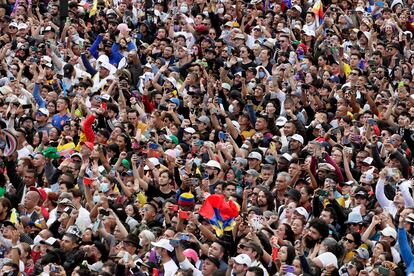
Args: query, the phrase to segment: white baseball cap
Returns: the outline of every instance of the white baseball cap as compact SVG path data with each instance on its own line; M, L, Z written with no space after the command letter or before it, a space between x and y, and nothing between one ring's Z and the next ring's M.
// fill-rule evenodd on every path
M304 139L301 135L297 134L295 134L290 138L299 142L303 145L304 143Z
M155 247L157 247L165 249L169 251L170 252L172 252L174 249L175 248L171 245L169 240L167 239L161 239L157 242L151 242L151 244Z
M220 170L221 170L221 166L220 163L214 160L210 160L206 163L206 167L211 167L216 168Z
M240 254L233 258L233 260L238 264L247 265L245 266L250 267L252 263L251 259L250 258L247 254Z

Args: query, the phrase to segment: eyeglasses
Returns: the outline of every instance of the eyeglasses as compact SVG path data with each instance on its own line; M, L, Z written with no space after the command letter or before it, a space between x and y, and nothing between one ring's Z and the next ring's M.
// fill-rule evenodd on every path
M351 75L353 75L357 76L359 74L355 72L351 72Z
M344 236L343 240L349 242L350 243L354 243L354 241L349 239L345 237Z

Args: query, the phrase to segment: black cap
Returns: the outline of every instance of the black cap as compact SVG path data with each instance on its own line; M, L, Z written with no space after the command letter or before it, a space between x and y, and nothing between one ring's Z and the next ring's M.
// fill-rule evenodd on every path
M129 243L133 245L138 248L142 247L139 244L139 237L137 235L133 234L128 234L126 238L122 241L128 243Z
M292 198L295 202L299 202L299 201L301 197L301 196L300 192L295 189L289 189L285 194L285 196Z
M9 220L5 220L7 221L3 221L2 224L4 227L11 226L16 230L17 230L17 229L14 223L13 223Z
M103 243L98 241L94 241L93 244L100 252L102 256L102 261L106 261L107 257L108 257L108 253L109 253L106 247Z

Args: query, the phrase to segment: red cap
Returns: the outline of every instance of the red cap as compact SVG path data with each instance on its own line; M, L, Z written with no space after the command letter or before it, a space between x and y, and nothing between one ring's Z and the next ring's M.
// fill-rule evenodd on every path
M91 142L87 141L86 142L82 142L80 143L81 147L82 145L86 145L91 151L94 149L94 144Z
M37 188L32 186L32 187L29 188L30 191L34 191L38 192L42 199L42 201L45 201L47 199L47 195L44 189L40 188Z

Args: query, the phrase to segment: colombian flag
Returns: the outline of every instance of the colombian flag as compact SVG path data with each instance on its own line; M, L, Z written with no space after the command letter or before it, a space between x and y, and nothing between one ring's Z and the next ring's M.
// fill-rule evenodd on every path
M234 227L235 223L234 219L239 215L239 208L236 203L231 200L226 202L223 195L213 194L215 195L211 195L206 199L199 212L200 215L208 220L215 230L218 237L223 235L225 231L230 231Z
M323 9L323 5L321 1L322 0L317 0L314 5L312 9L312 11L315 15L316 20L317 24L319 24L318 26L323 23L324 19L323 21L324 14Z

